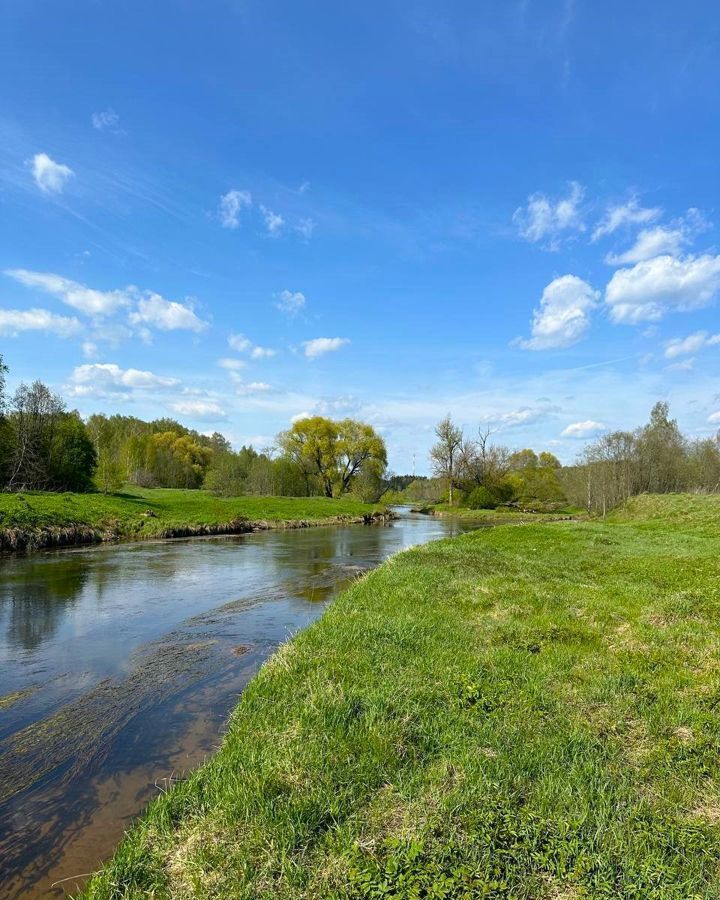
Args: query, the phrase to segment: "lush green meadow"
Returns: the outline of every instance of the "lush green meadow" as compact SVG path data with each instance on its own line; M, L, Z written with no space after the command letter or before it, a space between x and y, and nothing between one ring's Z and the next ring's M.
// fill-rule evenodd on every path
M203 526L218 527L242 521L276 523L332 521L338 517L360 517L373 511L373 506L349 499L270 497L245 496L236 498L222 498L204 490L150 489L127 487L125 491L116 494L35 492L19 493L0 493L0 531L39 532L47 530L70 528L90 528L122 538L147 538Z
M90 898L298 898L339 897L644 898L718 898L720 886L720 499L679 497L639 498L607 522L567 522L486 529L398 554L339 598L319 622L288 644L265 665L240 700L220 750L210 762L155 802L86 891Z
M419 508L422 513L455 518L461 520L481 522L494 525L511 524L525 524L563 520L564 519L585 517L585 512L577 507L563 506L551 511L528 511L508 506L500 506L494 509L472 509L460 506L451 506L445 502Z

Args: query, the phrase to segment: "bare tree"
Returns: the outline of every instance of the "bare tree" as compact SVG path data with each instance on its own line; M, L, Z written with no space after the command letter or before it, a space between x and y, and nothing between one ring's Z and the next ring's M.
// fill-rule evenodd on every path
M453 503L453 489L458 459L463 443L463 437L462 430L454 424L449 414L435 427L435 434L439 441L432 448L430 452L434 474L447 479L449 487L449 503Z

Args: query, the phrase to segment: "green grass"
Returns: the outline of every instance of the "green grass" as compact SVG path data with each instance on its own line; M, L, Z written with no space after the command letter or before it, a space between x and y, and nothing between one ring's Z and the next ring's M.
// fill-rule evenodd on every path
M222 498L201 490L145 489L129 487L123 492L111 495L40 492L29 492L20 494L0 493L0 529L16 528L23 529L58 528L74 525L113 529L121 536L151 537L173 528L200 525L218 525L240 519L271 522L327 519L338 516L360 516L372 510L372 506L348 499L261 497ZM149 510L155 515L147 516Z
M637 500L611 522L569 522L489 529L427 545L396 556L339 597L320 621L286 645L268 662L243 694L218 754L150 808L87 889L86 898L500 898L636 898L640 900L685 900L720 897L720 579L720 497Z
M489 524L506 524L554 521L571 517L581 517L585 515L584 511L575 507L563 507L550 512L534 511L525 511L510 507L499 507L495 509L471 509L464 507L451 506L445 503L421 507L424 512L466 520L485 521Z

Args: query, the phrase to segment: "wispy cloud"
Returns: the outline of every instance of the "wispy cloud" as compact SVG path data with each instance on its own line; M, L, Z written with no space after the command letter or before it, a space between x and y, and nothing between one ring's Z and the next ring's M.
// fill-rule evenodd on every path
M306 296L301 292L293 292L286 289L279 292L276 296L276 305L278 309L290 315L296 314L306 306Z
M671 340L666 343L665 352L665 357L670 359L685 355L697 353L704 348L720 344L720 334L711 335L706 331L699 331L684 338L676 338Z
M281 233L285 225L285 221L283 217L262 204L260 208L262 214L267 232L272 237L278 237Z
M254 345L245 335L234 333L228 337L228 345L237 352L249 354L251 358L256 360L270 358L278 354L276 349Z
M99 131L109 131L116 134L121 134L122 130L120 127L120 116L111 108L106 109L92 114L91 119L93 128Z
M252 206L252 196L249 191L233 189L220 197L218 209L218 217L222 226L229 229L237 229L240 224L240 219L242 212Z
M48 333L63 338L71 337L81 333L83 326L77 318L60 316L47 310L34 308L29 310L0 309L0 334L7 336L16 337L22 332L37 331Z
M561 239L569 233L577 233L586 230L582 217L581 205L585 192L583 187L576 181L571 181L569 187L569 193L564 197L553 199L542 193L535 193L529 196L526 206L518 208L513 215L513 221L521 237L533 243L546 242L547 249L558 249Z
M29 288L36 288L54 296L62 302L88 315L99 316L111 315L121 308L129 306L131 301L131 293L130 289L107 291L101 291L90 288L82 284L53 273L45 273L35 272L24 269L8 269L3 273Z
M641 207L637 198L633 197L625 203L609 207L601 220L593 230L591 240L595 242L604 237L612 234L626 226L647 224L657 219L662 213L661 208L649 208Z
M307 358L312 360L328 353L337 351L350 343L350 339L338 337L331 338L325 337L321 337L303 342L304 353Z
M33 177L38 187L45 193L61 193L69 179L75 174L69 166L56 162L44 153L38 153L33 158L31 164Z
M199 420L211 422L218 421L222 421L227 419L227 414L223 407L218 401L210 399L181 399L170 404L170 408L177 414Z

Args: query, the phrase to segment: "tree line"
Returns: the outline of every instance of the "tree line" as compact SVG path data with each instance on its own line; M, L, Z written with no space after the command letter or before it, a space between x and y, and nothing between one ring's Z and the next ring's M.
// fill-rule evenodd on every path
M696 492L718 492L720 488L720 433L708 438L692 439L682 434L675 419L670 417L669 404L659 401L652 409L648 423L631 431L611 431L585 446L576 465L562 469L562 485L570 502L583 506L589 511L603 514L628 498L641 493Z
M246 445L236 452L223 434L204 435L168 417L147 422L133 416L94 414L84 422L77 411L67 409L64 399L39 381L20 385L11 397L6 396L6 368L0 355L0 487L6 490L117 491L125 483L144 487L205 488L226 496L249 494L289 496L336 495L351 493L368 500L377 499L384 489L383 477L387 461L384 441L370 426L350 419L335 421L318 416L302 419L277 437L274 447L260 452Z
M507 446L492 443L490 428L479 427L476 436L468 436L447 415L435 428L436 441L430 452L433 473L446 487L448 501L451 505L456 502L471 508L494 508L501 504L514 504L522 506L561 505L567 502L558 475L562 463L550 452L537 453L529 448L511 451Z

